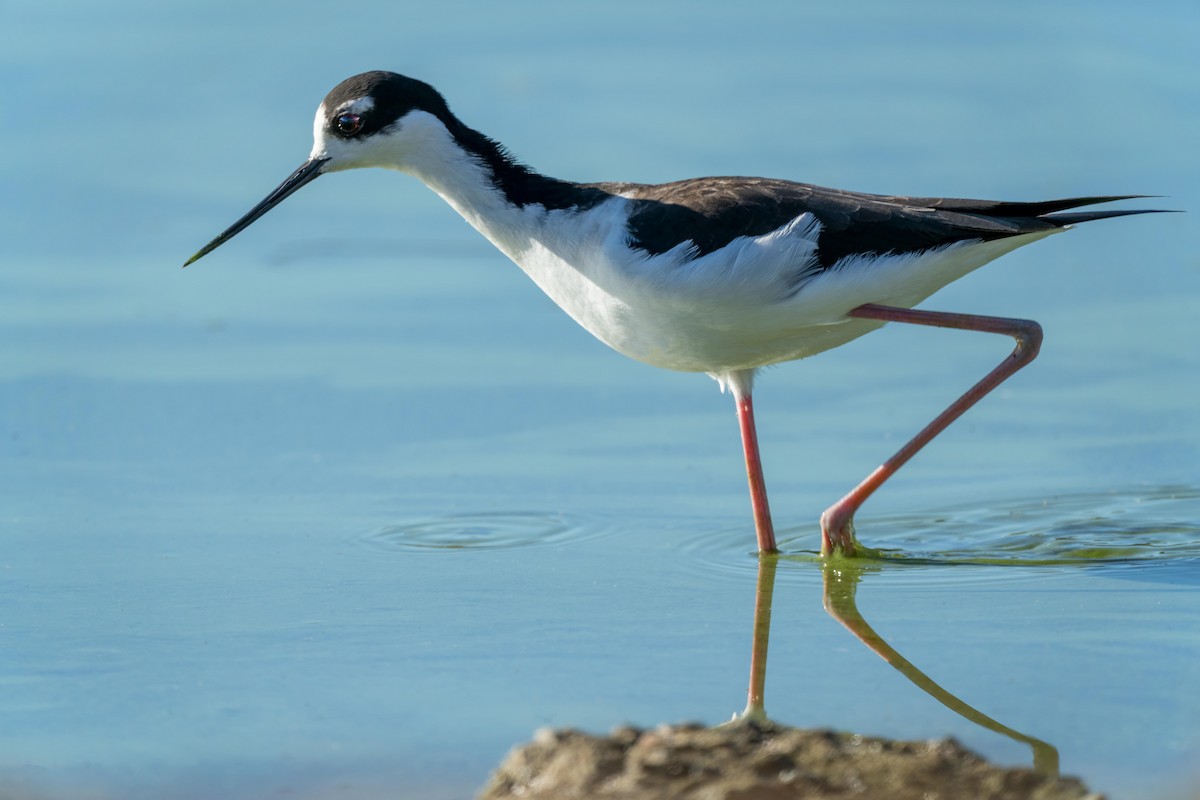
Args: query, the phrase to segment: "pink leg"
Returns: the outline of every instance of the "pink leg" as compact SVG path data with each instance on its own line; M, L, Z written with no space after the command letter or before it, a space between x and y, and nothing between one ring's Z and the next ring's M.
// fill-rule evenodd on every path
M932 439L983 397L1037 356L1042 339L1042 329L1035 321L908 309L868 304L848 312L851 317L1011 335L1016 341L1016 348L1006 359L940 414L919 433L843 498L824 512L821 518L823 555L838 551L854 556L856 544L852 516L871 494Z
M745 458L759 551L767 553L777 552L776 544L763 475L754 420L752 398L749 391L739 391L735 393L738 418Z

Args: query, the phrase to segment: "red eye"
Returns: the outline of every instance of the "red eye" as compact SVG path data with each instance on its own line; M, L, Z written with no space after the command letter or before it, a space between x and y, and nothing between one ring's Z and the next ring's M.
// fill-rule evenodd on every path
M362 119L359 115L346 113L337 116L335 123L338 132L344 135L351 135L355 134L361 130L363 124Z

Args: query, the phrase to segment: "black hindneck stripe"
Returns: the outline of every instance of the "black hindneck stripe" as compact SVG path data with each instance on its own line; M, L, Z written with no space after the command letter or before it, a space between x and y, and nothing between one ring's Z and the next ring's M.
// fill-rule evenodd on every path
M602 190L542 175L514 159L500 143L468 127L453 117L449 120L443 119L456 142L488 168L496 185L511 204L520 207L539 204L548 210L574 208L583 209L592 207L611 196Z

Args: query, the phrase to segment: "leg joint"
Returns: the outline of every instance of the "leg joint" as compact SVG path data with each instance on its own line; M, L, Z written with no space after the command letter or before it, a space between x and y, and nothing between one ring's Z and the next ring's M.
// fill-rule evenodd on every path
M1017 344L1013 354L1023 361L1031 361L1038 355L1043 339L1043 330L1041 325L1035 321L1029 320L1014 319L1012 334Z

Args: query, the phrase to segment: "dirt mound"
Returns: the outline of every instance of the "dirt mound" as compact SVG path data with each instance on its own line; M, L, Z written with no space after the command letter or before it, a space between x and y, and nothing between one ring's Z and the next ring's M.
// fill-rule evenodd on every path
M573 730L541 730L532 742L511 751L480 796L480 800L569 800L574 797L601 800L774 800L841 798L886 798L890 800L1026 799L1047 800L1099 800L1077 780L1037 774L1030 770L994 766L952 740L907 742L746 722L711 728L693 724L659 727L649 731L625 726L604 737Z

